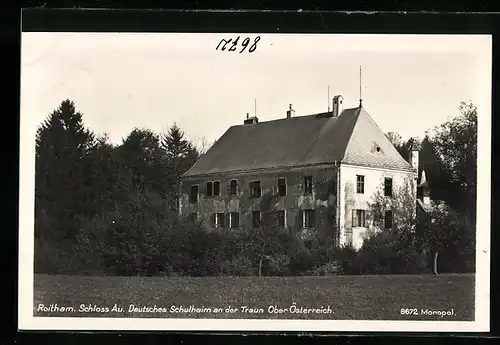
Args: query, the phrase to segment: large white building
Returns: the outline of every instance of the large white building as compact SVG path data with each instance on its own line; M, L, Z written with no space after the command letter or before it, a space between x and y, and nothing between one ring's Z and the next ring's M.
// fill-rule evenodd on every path
M307 243L320 229L333 237L338 245L351 245L358 249L370 230L375 230L370 212L370 204L377 193L389 201L400 188L410 180L412 187L407 191L411 209L416 209L416 182L418 166L418 151L411 151L410 163L402 157L362 106L343 110L343 97L335 96L332 102L332 111L304 116L295 116L291 106L282 119L261 122L255 117L245 119L243 124L230 127L199 161L181 177L180 213L201 219L210 227L230 230L264 226L273 226L295 230ZM382 227L394 227L393 210L389 207L383 210Z

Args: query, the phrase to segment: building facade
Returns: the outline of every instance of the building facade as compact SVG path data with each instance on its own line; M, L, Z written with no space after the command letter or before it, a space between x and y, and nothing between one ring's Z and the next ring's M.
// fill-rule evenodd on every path
M179 210L182 216L200 219L209 228L234 229L265 228L271 226L286 229L293 229L306 242L321 230L332 236L338 245L350 245L358 249L369 232L377 230L369 213L370 204L377 193L382 193L384 198L392 198L395 191L409 181L416 180L418 163L418 151L412 151L411 164L402 158L362 106L344 110L342 96L335 96L331 112L296 117L291 106L283 119L261 122L256 117L245 119L243 125L232 126L181 179ZM393 227L392 209L384 212L384 227ZM416 208L416 187L408 191L414 203L411 207Z

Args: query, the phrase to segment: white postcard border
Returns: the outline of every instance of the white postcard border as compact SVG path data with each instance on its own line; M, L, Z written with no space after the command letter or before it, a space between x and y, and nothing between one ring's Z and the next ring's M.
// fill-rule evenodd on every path
M477 210L476 267L475 321L428 321L346 320L266 320L244 319L201 319L105 318L33 317L34 279L33 275L34 267L33 255L34 241L34 187L35 137L37 124L21 109L20 120L19 229L19 252L18 329L23 330L165 330L187 331L191 330L222 331L337 331L364 332L368 331L399 332L489 332L490 322L490 231L491 169L491 103L492 41L490 35L474 35L485 52L482 57L481 64L483 71L476 82L481 86L482 103L487 105L478 109L478 177ZM374 44L373 36L402 36L400 35L334 35L346 40L355 36L366 36L367 42L363 49L382 49ZM461 35L431 35L436 36L446 36L460 41ZM418 39L423 35L405 35ZM394 51L405 47L392 47ZM351 48L359 51L361 46ZM428 51L424 46L419 51ZM407 45L416 48L412 44Z

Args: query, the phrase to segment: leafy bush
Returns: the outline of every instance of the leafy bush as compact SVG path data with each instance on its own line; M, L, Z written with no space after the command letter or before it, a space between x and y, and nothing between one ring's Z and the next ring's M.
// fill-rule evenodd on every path
M356 266L359 274L415 274L425 272L427 268L425 256L421 255L407 238L407 234L401 234L396 230L387 230L385 231L380 231L364 241L363 245L357 254L357 259Z
M276 254L267 258L267 269L268 275L275 276L286 276L289 274L290 258L288 255L282 254Z
M336 250L335 255L335 260L339 263L340 269L341 274L352 275L359 274L359 263L358 252L353 248L349 246L344 246Z
M302 250L297 253L291 258L290 265L290 273L292 276L297 275L302 275L307 272L316 267L316 261L313 255L308 251Z
M222 262L220 266L220 274L226 276L251 276L255 275L255 267L252 261L248 257L244 256L237 256L230 259L227 259Z
M74 273L88 274L88 270L82 269L81 264L82 260L75 256L74 252L72 250L72 241L67 240L63 241L59 246L55 246L52 242L39 238L35 238L34 254L37 258L34 269L36 273L65 274L76 274ZM94 273L103 273L98 269L101 267L97 267L93 269Z
M341 266L338 261L331 261L308 271L308 275L315 276L328 276L337 275L341 274Z

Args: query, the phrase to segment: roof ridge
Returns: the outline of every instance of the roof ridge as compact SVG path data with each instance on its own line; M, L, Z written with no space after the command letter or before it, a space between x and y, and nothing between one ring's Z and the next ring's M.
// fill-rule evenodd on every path
M346 141L346 143L343 149L341 157L342 157L341 160L342 162L344 160L347 149L351 141L351 140L354 130L355 127L359 118L361 108L357 107L359 108L353 108L350 110L354 109L358 109L357 110L352 116L356 116L355 122L354 120L353 123L351 130L349 131L349 135Z
M293 116L289 118L280 118L263 121L260 121L254 124L259 124L275 122L282 121L287 121L299 119L303 119L307 118L316 117L322 115L326 115L332 113L330 110L330 112L326 112L316 113L304 115ZM343 109L342 113L336 117L341 116L344 112L351 111L359 109L359 107L351 107L353 108L349 108ZM235 127L244 126L248 124L236 124L238 125L233 125L230 127Z
M340 161L353 164L358 163L362 165L372 164L379 165L388 169L396 168L410 170L411 166L397 151L366 111L361 107L344 109L339 116L334 116L330 113L312 114L289 118L281 118L254 124L243 124L230 126L207 152L183 175L183 177L233 171L241 171L257 169L266 169L278 166L287 167L308 165L328 162L332 163ZM386 155L374 157L370 152L370 138L376 140L386 151ZM360 113L366 113L366 117Z

